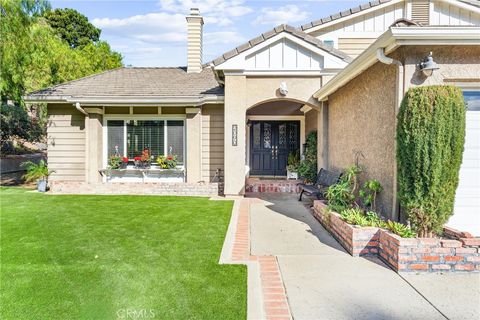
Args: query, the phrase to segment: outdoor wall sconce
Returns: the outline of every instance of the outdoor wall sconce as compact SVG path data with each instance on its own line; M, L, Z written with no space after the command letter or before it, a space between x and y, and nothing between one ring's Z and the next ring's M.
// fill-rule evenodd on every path
M281 95L286 96L288 92L288 90L286 82L281 82L280 84L279 91Z
M426 77L430 77L433 74L434 70L438 70L439 68L438 66L433 60L432 52L430 52L428 56L423 59L419 64L419 68Z

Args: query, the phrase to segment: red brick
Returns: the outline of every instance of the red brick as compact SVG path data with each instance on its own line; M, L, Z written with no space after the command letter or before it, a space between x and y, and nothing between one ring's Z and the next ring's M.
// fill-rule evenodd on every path
M460 241L464 244L462 245L469 246L480 246L480 238L461 238Z
M263 288L264 293L269 294L284 294L284 290L283 287L278 287L276 288Z
M454 266L455 270L470 271L474 270L474 265L472 264L458 264Z
M430 253L431 251L431 249L429 248L413 248L412 251L414 253L421 253L425 254L426 253Z
M456 248L456 253L463 254L468 254L477 253L477 248L465 248L461 247L463 248Z
M286 303L285 299L282 301L267 301L265 302L265 306L268 308L288 308L288 304Z
M480 256L467 256L466 259L468 261L473 262L480 263Z
M428 265L426 264L410 264L409 267L414 270L426 270L428 269Z
M442 247L446 247L451 248L461 247L462 245L463 244L459 241L455 240L441 240L441 243Z
M420 238L418 240L421 245L428 246L438 246L440 244L440 240L439 239L431 238Z
M432 249L434 253L446 254L450 254L452 251L452 249L450 248L445 248L441 247L443 248L434 248Z
M445 256L445 261L453 261L457 262L463 260L463 257L461 256Z
M407 262L412 261L416 261L417 259L417 257L413 255L399 255L398 257L398 261Z
M290 314L289 310L286 308L265 308L265 309L267 316L272 315L284 315L289 316Z
M449 270L451 269L451 265L443 264L434 264L433 266L432 264L432 269L437 270Z
M267 316L267 320L291 320L291 317L289 316Z
M423 261L434 262L439 261L440 259L440 257L438 256L423 256L422 259Z
M285 296L282 292L282 294L278 293L271 293L267 294L264 294L264 300L267 301L283 301L285 300Z

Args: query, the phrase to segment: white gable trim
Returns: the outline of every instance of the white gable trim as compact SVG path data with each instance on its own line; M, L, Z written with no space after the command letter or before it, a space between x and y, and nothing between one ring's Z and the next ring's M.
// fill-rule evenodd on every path
M216 66L215 65L215 70L249 70L246 63L247 57L252 55L283 39L286 39L294 43L303 48L323 57L323 68L328 69L343 69L348 63L340 58L333 55L327 51L311 44L287 32L284 31L251 48L239 54ZM282 70L276 69L274 71L280 71ZM268 71L267 69L262 71Z
M342 18L336 19L331 21L311 28L304 30L305 33L312 33L317 31L337 24L346 21L353 19L354 19L361 16L393 5L399 3L406 1L404 0L392 0L394 1L387 2L374 7L357 12Z

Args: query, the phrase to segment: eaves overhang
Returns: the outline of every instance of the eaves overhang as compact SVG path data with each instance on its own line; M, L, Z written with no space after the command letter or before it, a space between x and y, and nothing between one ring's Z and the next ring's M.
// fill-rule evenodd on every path
M386 55L389 54L401 46L408 45L480 45L480 27L471 26L459 27L392 27L383 34L370 46L352 62L321 88L312 96L320 101L328 100L328 96L346 84L378 61L376 53L378 48L383 48Z
M115 96L83 96L79 97L71 96L58 96L52 95L46 96L38 95L29 95L24 97L25 102L30 103L80 103L84 106L167 106L199 106L205 104L209 104L224 103L224 96L222 95L185 96L161 96L155 97Z

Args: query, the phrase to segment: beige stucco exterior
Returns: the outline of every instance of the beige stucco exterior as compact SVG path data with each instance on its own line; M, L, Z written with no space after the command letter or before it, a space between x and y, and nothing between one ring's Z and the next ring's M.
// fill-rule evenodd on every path
M398 70L395 65L386 65L378 62L339 89L328 97L328 164L330 168L340 170L357 162L365 169L361 176L361 180L376 179L382 183L384 190L379 196L378 203L381 210L387 217L396 218L395 214L397 205L396 196L395 124L398 105L395 98L398 92L403 96L402 82L397 85L396 77ZM480 46L405 46L398 49L389 56L401 61L404 67L405 91L412 86L442 84L450 84L480 87ZM418 70L417 65L431 51L433 56L440 69L434 72L432 76L427 78Z
M395 84L396 70L395 66L389 66L377 63L329 97L328 104L328 164L330 169L339 171L357 163L365 170L361 176L361 183L367 179L376 179L382 182L384 190L379 196L378 202L379 208L383 213L388 214L392 207L393 197L395 151L393 143L395 136L395 93L396 88Z

